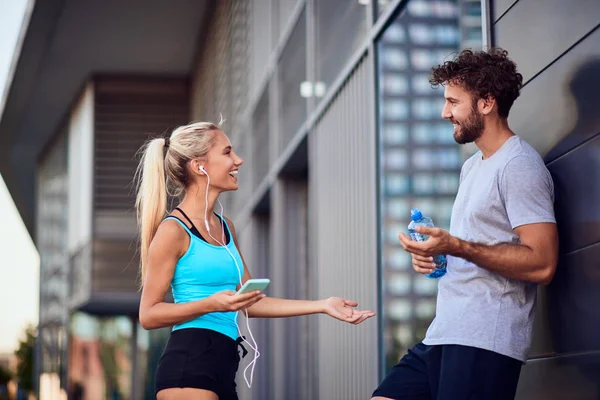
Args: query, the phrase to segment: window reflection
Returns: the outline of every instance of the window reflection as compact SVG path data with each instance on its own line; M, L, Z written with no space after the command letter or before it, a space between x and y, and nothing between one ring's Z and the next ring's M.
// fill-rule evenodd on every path
M132 319L126 316L110 317L95 317L81 312L73 314L71 321L71 333L69 343L69 379L71 393L75 393L82 398L108 398L129 399L131 395L132 369L131 360L133 324Z
M461 150L454 140L452 125L440 117L444 103L443 88L433 89L429 83L429 72L433 66L443 62L465 45L473 46L481 43L481 19L478 0L410 0L394 22L385 31L377 44L379 83L378 91L380 115L379 125L381 226L382 230L382 303L384 318L383 344L387 369L396 364L408 347L421 340L435 312L435 299L438 282L417 274L412 269L410 255L403 250L397 238L398 232L406 232L410 217L410 209L415 206L433 219L437 226L448 229L455 194L458 188L461 160ZM379 14L390 4L386 1L378 1Z
M405 144L408 139L408 128L406 124L402 123L388 123L383 131L383 139L386 144L394 145Z

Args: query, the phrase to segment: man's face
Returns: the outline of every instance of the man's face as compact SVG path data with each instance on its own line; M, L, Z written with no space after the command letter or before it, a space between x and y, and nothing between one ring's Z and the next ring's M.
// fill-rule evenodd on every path
M454 138L457 143L462 144L470 143L475 141L482 135L484 127L484 122L482 113L478 110L477 101L473 100L471 94L458 85L447 83L445 87L444 95L446 100L442 113L442 118L449 120L454 125Z

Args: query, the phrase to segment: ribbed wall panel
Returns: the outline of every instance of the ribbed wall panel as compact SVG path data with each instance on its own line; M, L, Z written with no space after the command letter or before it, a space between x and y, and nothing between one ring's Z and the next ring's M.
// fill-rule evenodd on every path
M243 373L253 358L253 352L249 349L249 354L241 360L237 375L237 389L239 398L247 400L265 400L269 399L270 386L273 380L269 361L270 345L270 320L266 318L257 318L249 321L251 331L259 347L261 355L257 360L252 387L248 388L244 380ZM239 240L239 245L245 261L253 277L257 278L270 277L269 253L270 231L270 217L266 214L253 216L243 227L239 227L237 233ZM244 335L249 338L245 317L240 317L240 327ZM265 292L272 297L271 287ZM248 378L250 373L250 368L247 373Z
M225 120L221 127L229 137L235 149L241 157L249 161L252 150L250 135L252 134L251 125L246 119L247 108L250 89L249 83L252 69L251 51L253 26L252 13L254 4L248 1L221 0L209 16L209 26L206 30L204 38L200 45L200 55L193 73L191 100L192 120L218 123L222 115ZM240 172L240 190L234 194L227 194L221 198L227 215L233 215L242 208L250 195L251 175L244 175L244 171L250 171L248 162Z
M278 13L278 18L276 22L277 26L275 28L276 35L280 36L291 18L299 0L275 0L272 2L276 5Z
M135 155L147 139L169 132L175 127L188 123L189 114L188 79L121 78L101 77L95 80L94 145L94 242L91 248L93 260L92 293L115 292L135 293L138 264L135 213L135 189L131 183L140 158Z
M375 136L372 127L373 110L372 91L374 87L372 67L369 58L365 56L309 136L309 186L311 214L310 221L310 234L316 279L317 297L324 298L334 295L341 296L358 301L361 308L376 310L377 304L376 179ZM318 353L317 368L319 400L347 400L368 398L378 383L377 321L373 319L358 326L344 324L330 318L320 317L318 327Z
M269 58L271 47L270 49L271 42L270 38L271 26L271 13L270 0L251 0L251 19L252 23L251 40L251 69L250 93L255 94L262 79L263 79Z

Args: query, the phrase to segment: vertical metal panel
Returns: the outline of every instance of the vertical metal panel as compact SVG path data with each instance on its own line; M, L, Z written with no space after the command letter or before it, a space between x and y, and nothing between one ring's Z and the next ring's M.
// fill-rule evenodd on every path
M209 25L205 30L206 34L201 44L201 52L192 79L192 120L197 121L210 121L218 124L223 116L224 121L221 127L230 138L241 157L250 161L252 150L252 140L247 108L251 90L252 75L257 61L251 58L256 56L250 49L264 44L256 41L263 40L264 32L257 27L264 28L256 19L259 18L268 29L267 16L254 14L263 11L265 1L241 1L223 0L216 6L208 19ZM251 186L251 174L240 176L240 191L221 197L228 215L235 215L247 200ZM241 171L251 171L251 161ZM266 63L267 57L261 57L261 61Z
M484 48L491 48L493 41L492 32L493 18L494 18L491 4L493 0L480 0L481 16L481 28L482 36L481 41ZM466 47L465 45L460 47Z
M148 138L157 136L187 122L189 102L187 79L166 79L115 77L98 77L95 82L94 191L94 243L91 249L93 256L92 289L94 293L118 292L136 294L137 260L135 215L134 211L135 193L132 186L133 177L139 160L136 156L138 150Z
M227 112L223 107L226 88L224 77L228 71L226 61L227 61L226 52L227 34L229 29L228 22L228 15L231 1L224 0L215 8L214 12L210 17L210 29L206 29L206 35L202 43L202 51L193 74L192 93L192 119L198 121L207 121L218 122L219 112L227 118Z
M271 191L272 217L271 224L273 233L271 251L273 267L269 273L273 284L269 291L273 297L296 299L308 299L307 282L307 190L306 181L278 179ZM309 349L308 336L308 321L310 317L295 317L297 318L275 319L270 322L272 337L268 344L271 361L271 399L311 398L307 393L308 372L309 366L307 357Z
M249 84L250 94L253 96L258 89L258 85L261 83L265 73L271 51L271 13L270 0L252 0L251 5L251 17L252 25L250 50L251 64L250 82Z
M311 206L310 233L316 278L317 296L323 298L334 295L345 297L358 301L361 308L377 309L377 278L375 136L372 130L374 114L373 98L374 78L369 55L362 60L309 136L309 147ZM329 400L367 399L378 382L377 325L373 319L357 327L321 316L318 327L318 352L319 398Z
M519 0L494 27L494 40L502 47L508 50L511 57L517 64L525 82L529 80L551 63L596 27L600 20L600 8L597 0L572 0L568 2L560 0L547 0L541 5L537 0ZM530 23L535 20L535 24Z
M493 21L496 21L504 15L512 6L520 0L481 0L484 1L491 1L491 7Z
M252 130L248 126L248 130L232 137L230 137L234 150L243 161L240 171L237 190L233 192L228 192L223 194L220 199L224 206L224 213L230 217L237 214L247 203L248 199L252 194L254 184L255 166L257 161L254 153L256 142L252 134Z
M261 355L257 361L252 388L248 388L243 377L243 372L255 354L248 348L249 354L240 363L237 377L239 399L251 399L264 400L269 399L270 386L272 381L270 360L268 355L272 352L270 344L271 333L269 329L269 319L251 319L250 327L259 347ZM239 245L245 261L253 277L270 277L270 257L269 253L270 241L270 214L254 214L250 220L243 226L237 226ZM245 319L240 318L242 332L248 337ZM270 287L267 294L272 295Z
M600 319L595 306L599 298L598 257L600 253L598 226L600 219L597 204L600 197L600 181L598 177L599 149L597 108L600 83L598 78L599 54L599 9L596 1L579 0L567 3L556 1L540 4L531 0L519 0L495 24L495 45L508 48L528 82L511 111L510 126L542 154L553 177L555 188L555 209L561 244L560 260L554 280L549 286L541 288L537 307L538 319L535 329L532 356L522 370L516 399L558 399L567 398L590 399L598 397ZM523 22L536 20L535 28L530 29L533 25ZM522 51L531 47L534 51Z
M270 129L269 112L270 106L269 97L269 87L267 86L254 112L252 124L253 161L252 170L252 185L255 189L266 176L269 170L270 164Z

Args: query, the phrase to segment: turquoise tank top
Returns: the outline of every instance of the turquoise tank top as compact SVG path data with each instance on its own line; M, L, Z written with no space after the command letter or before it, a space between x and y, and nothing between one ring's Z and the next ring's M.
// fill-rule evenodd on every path
M225 219L222 219L229 234L230 239L227 245L228 252L223 246L215 246L201 239L192 233L190 229L181 221L174 217L170 216L165 219L172 219L178 222L186 231L190 237L190 242L188 250L177 262L171 285L173 299L176 304L189 302L204 299L220 291L229 290L235 291L240 281L240 273L243 277L243 263L235 244L230 230ZM202 328L214 330L230 337L234 340L238 338L237 317L237 312L212 312L174 326L172 331L187 328ZM229 252L236 258L238 268L235 263Z

